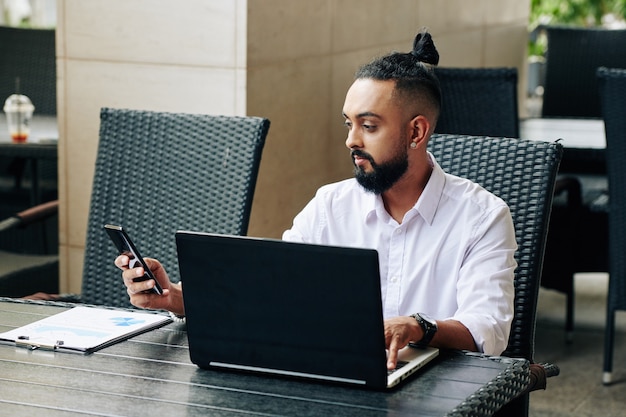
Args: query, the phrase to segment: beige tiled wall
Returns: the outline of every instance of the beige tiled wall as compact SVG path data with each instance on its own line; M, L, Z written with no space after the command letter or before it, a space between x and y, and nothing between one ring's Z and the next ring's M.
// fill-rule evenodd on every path
M351 175L351 166L343 144L345 134L340 115L344 94L358 65L391 50L408 50L416 31L423 26L429 27L441 55L441 66L516 66L523 81L529 0L395 0L391 2L376 0L132 0L58 0L58 26L57 30L61 222L60 226L62 291L79 292L86 227L99 124L99 108L106 106L182 112L265 116L272 122L261 166L249 231L250 235L278 237L321 184Z

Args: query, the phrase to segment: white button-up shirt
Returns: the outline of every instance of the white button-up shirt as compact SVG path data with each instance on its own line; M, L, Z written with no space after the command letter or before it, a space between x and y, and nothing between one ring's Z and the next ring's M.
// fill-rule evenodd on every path
M413 208L406 213L400 225L385 210L381 197L367 192L353 178L321 187L305 208L295 217L292 228L283 233L284 240L332 245L372 248L377 250L379 255L383 310L385 318L416 313L424 313L438 320L454 319L464 324L472 335L479 350L490 355L500 354L506 348L513 316L515 253L517 246L513 223L508 206L500 199L473 182L445 173L430 154L433 170L425 189Z

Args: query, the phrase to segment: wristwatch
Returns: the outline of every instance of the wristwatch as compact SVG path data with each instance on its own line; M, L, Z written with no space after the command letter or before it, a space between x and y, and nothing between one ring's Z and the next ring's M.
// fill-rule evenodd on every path
M416 342L410 343L411 346L416 347L423 348L427 347L432 340L434 336L438 329L436 321L428 316L422 313L416 313L409 316L414 318L419 324L423 331L423 335L422 339Z

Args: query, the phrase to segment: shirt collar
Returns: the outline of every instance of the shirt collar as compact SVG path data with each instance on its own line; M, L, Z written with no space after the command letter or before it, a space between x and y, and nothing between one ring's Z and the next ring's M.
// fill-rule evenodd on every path
M445 182L445 174L432 154L428 152L429 159L433 170L426 186L420 197L412 209L418 212L428 224L432 224L443 190ZM371 216L375 216L377 212L382 213L386 213L381 196L367 192L366 191L361 210L364 221L367 221Z
M431 163L432 169L431 175L420 197L413 208L415 210L421 215L428 224L432 224L434 218L442 195L445 183L445 174L442 168L440 167L435 158L429 151L428 155Z

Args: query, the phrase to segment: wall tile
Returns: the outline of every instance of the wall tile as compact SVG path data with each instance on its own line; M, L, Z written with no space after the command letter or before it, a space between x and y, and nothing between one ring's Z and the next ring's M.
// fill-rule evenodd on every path
M62 266L61 271L63 279L61 282L65 289L61 291L76 294L80 294L82 287L82 279L83 265L84 249L81 247L71 247L63 252L67 254L64 260L67 265L67 273L65 273L66 268Z
M526 47L528 40L527 24L517 24L490 28L486 29L485 34L485 47L484 45L485 66L496 66L505 61L510 66L522 67L525 60L527 51ZM511 48L512 42L518 45L523 45L523 47L515 48Z
M467 30L474 30L484 26L484 17L486 2L490 3L493 8L493 0L449 0L434 2L431 0L417 0L418 20L419 24L428 27L433 34L437 34L465 32Z
M66 57L65 46L65 29L66 25L64 24L65 16L65 0L56 0L57 10L57 21L58 23L55 30L55 34L56 38L55 41L56 57Z
M277 237L289 226L293 217L312 196L314 191L322 182L326 172L327 147L332 138L328 136L329 116L329 90L330 58L314 58L295 60L288 65L265 66L248 70L248 110L250 114L270 118L271 124L262 159L252 211L249 234L255 235Z
M395 0L391 3L382 1L344 0L333 2L333 52L339 52L352 51L379 45L389 51L388 44L404 44L408 36L411 40L420 28L418 24L419 19L418 10L415 0Z
M77 118L84 117L97 113L101 107L123 107L162 111L219 114L235 114L236 73L235 69L217 69L197 67L185 67L124 63L117 63L75 60L69 60L67 64L67 77L72 81L66 85L68 111Z
M74 58L113 61L215 66L220 67L235 67L237 53L236 48L237 7L241 7L242 1L187 1L183 2L168 0L79 0L66 0L65 5L66 20L65 31L68 58Z
M444 34L433 38L440 55L440 66L453 67L479 67L483 65L484 59L484 51L482 45L484 45L484 32L481 28L474 30L468 30L462 33L454 33Z
M332 21L330 13L330 0L293 1L287 0L248 0L248 36L247 40L248 66L253 67L257 65L271 64L281 61L328 54L332 47Z
M484 9L485 23L488 26L500 26L512 24L518 24L522 23L527 26L529 20L531 5L530 7L530 2L515 0L499 0L500 6L502 7L493 7L493 0L482 0L484 3L483 11Z

